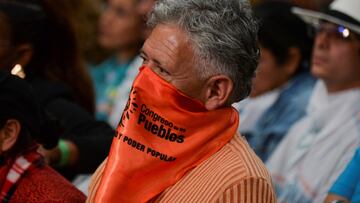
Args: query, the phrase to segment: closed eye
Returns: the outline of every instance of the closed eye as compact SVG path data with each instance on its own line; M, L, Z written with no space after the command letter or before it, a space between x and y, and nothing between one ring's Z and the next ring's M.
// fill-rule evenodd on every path
M148 58L147 60L146 54L145 56L142 52L140 55L140 57L143 61L143 63L141 64L146 65Z
M169 76L170 74L165 67L164 69L157 60L150 60L147 56L143 51L141 51L140 56L143 60L143 62L142 64L147 66L154 70L153 71L162 76Z
M165 71L167 70L163 68L158 65L155 67L154 68L156 69L158 73L165 76L169 76L171 74L167 71Z

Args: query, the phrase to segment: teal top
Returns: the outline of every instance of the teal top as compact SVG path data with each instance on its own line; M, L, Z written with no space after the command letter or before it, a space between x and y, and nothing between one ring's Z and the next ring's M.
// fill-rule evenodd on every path
M114 55L102 63L96 66L90 65L90 73L93 80L95 90L96 98L96 118L100 120L107 121L115 102L117 89L126 78L126 74L130 66L132 59L124 63L119 63Z
M346 168L340 176L336 181L332 187L329 192L335 194L345 197L353 203L360 203L360 149L359 147L356 151L354 156Z

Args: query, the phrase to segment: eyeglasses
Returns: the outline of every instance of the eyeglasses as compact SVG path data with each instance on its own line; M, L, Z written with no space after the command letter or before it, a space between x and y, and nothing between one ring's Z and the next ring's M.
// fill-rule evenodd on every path
M314 25L316 34L325 33L330 39L343 40L351 40L355 38L359 39L359 37L358 35L347 28L343 26L330 23L319 23L319 24L315 26Z

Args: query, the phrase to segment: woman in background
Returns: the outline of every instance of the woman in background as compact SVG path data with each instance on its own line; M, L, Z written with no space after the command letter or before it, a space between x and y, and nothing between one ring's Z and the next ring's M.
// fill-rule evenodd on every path
M143 42L143 26L142 17L136 11L139 0L107 0L104 5L104 9L100 19L99 25L98 42L102 48L113 52L113 55L97 66L92 66L90 70L94 82L96 95L96 117L101 120L109 122L115 128L120 119L121 112L116 116L115 121L110 121L110 115L114 110L114 106L118 105L122 105L121 111L123 110L127 101L130 88L133 81L138 72L138 67L141 65L142 61L138 55Z
M83 64L80 56L76 38L68 16L64 15L64 6L61 1L47 0L8 0L0 1L0 43L0 70L10 71L14 67L13 72L22 71L25 78L34 88L37 96L49 113L60 121L63 131L58 146L50 151L44 149L44 154L51 165L56 166L59 171L69 179L79 173L92 173L96 167L107 155L114 131L105 123L96 121L93 116L94 108L94 101L91 80Z

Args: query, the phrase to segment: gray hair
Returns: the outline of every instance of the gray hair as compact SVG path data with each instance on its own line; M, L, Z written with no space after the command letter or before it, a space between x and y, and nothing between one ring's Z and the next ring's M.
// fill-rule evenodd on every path
M192 41L198 68L198 77L203 80L215 75L223 74L229 77L234 83L234 88L228 103L236 102L246 97L250 93L252 81L259 59L259 50L257 44L257 32L258 28L257 23L254 19L249 3L245 0L160 0L156 3L148 21L148 25L153 28L158 24L172 24L177 25L187 33L191 41Z

